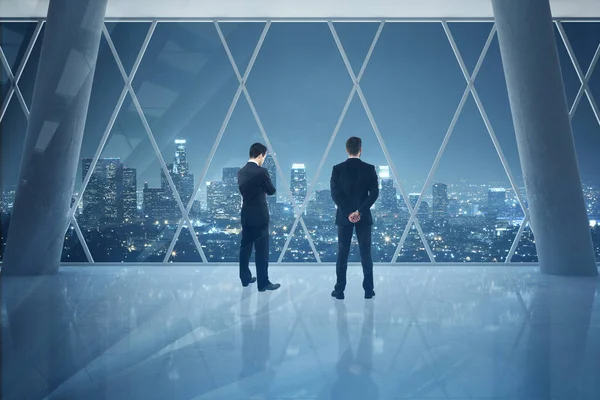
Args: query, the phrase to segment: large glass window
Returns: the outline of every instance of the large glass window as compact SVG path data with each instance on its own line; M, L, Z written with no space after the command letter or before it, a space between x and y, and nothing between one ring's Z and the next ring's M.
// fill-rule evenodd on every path
M363 138L363 160L376 166L380 181L380 196L373 208L373 256L375 262L537 262L534 236L528 221L527 203L497 37L492 22L331 22L107 22L101 43L73 196L71 221L66 231L62 262L236 262L239 250L241 197L237 185L237 171L247 163L250 144L260 141L270 148L265 165L278 191L268 202L270 213L270 261L283 263L335 262L337 250L336 209L328 186L333 165L345 161L345 140L352 135ZM600 255L600 184L597 152L600 148L600 72L593 73L600 56L600 22L575 23L567 21L555 24L558 49L595 250ZM44 33L44 22L0 22L0 128L2 144L1 257L5 246ZM359 261L358 246L354 245L349 260Z

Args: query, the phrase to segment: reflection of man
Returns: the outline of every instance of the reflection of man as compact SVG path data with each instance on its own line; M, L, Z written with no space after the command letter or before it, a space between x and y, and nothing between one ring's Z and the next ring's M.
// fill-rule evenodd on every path
M340 299L344 299L344 292L346 284L347 266L353 232L355 227L358 241L364 277L363 282L363 287L365 291L365 298L369 299L375 296L373 278L373 264L371 254L371 231L373 223L370 209L378 198L379 192L377 175L374 166L363 162L360 158L362 151L362 140L357 137L350 137L346 143L346 149L349 156L346 161L333 167L330 184L332 197L337 207L336 224L338 228L338 253L336 267L337 282L331 296Z
M378 388L372 378L373 337L374 323L374 311L373 302L365 302L364 315L361 335L358 350L354 355L350 342L348 328L346 309L344 303L336 302L337 314L338 346L339 358L336 369L337 377L331 389L331 400L339 400L377 400L379 396Z
M266 157L267 149L262 143L254 143L250 148L249 152L250 160L238 173L238 184L243 200L241 214L242 233L239 260L239 276L244 287L258 280L257 286L259 291L272 290L278 289L281 285L270 283L268 275L269 247L269 210L267 205L266 196L275 194L276 190L266 169L261 167ZM253 277L249 268L249 263L253 247L255 247L255 259L257 278Z
M247 294L242 294L242 299L240 305L241 317L243 321L241 325L242 339L242 359L243 365L240 373L239 384L242 389L253 399L265 399L270 385L274 378L274 370L269 366L270 350L270 296L260 296L254 318L250 317L249 306L250 299Z

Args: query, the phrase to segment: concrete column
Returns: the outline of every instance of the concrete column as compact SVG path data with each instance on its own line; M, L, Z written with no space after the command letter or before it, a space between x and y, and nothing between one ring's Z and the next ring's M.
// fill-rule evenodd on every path
M65 228L75 180L101 35L107 0L50 0L47 19L22 158L18 185L8 235L2 273L8 275L36 275L57 273L63 246Z
M493 9L523 174L530 207L531 220L541 271L548 274L589 276L598 275L576 155L559 61L549 0L492 0Z

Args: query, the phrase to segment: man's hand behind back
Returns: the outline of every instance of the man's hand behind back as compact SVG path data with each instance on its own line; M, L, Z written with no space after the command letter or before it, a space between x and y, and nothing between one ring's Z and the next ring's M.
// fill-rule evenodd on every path
M348 218L350 222L355 223L359 222L360 220L360 213L357 211L356 211L351 214L350 214Z

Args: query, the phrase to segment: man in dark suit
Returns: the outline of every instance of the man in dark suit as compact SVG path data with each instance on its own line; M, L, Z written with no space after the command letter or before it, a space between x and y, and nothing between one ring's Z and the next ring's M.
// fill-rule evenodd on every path
M373 278L373 265L371 253L371 233L373 221L370 209L377 199L379 194L378 179L375 167L360 160L362 149L362 140L357 137L350 137L346 143L346 148L349 158L344 162L333 167L330 185L332 198L337 207L336 224L338 228L338 253L336 267L337 282L331 296L343 300L346 283L347 265L354 228L356 229L364 277L363 284L366 300L375 297Z
M269 227L270 217L266 199L266 195L274 195L276 190L266 169L261 167L266 157L267 149L262 143L254 143L250 148L249 152L250 160L238 173L238 185L243 200L241 214L242 233L239 260L239 276L244 287L258 280L257 286L260 292L267 290L277 290L281 284L274 284L269 281L268 273L269 251ZM249 263L253 247L255 247L255 259L257 278L253 277L249 268Z

